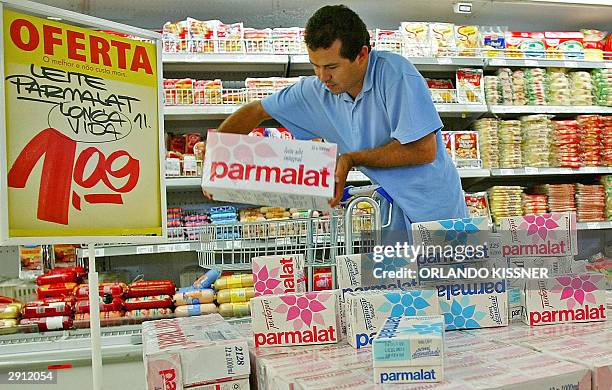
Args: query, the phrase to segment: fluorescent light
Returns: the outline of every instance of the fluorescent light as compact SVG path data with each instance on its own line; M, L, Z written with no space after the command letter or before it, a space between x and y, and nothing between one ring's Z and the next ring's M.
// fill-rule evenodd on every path
M61 21L62 19L63 18L52 16L48 16L47 19L55 21Z

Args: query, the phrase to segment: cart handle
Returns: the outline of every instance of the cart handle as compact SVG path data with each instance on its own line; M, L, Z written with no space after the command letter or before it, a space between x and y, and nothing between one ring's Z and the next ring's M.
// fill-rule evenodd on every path
M389 204L393 204L393 200L389 194L379 185L372 185L356 187L351 185L344 188L341 203L346 203L346 201L352 197L372 192L377 193L386 200Z

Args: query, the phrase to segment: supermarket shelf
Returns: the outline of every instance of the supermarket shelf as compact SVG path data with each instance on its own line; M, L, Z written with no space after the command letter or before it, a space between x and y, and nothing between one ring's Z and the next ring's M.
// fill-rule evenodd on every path
M166 189L177 189L186 190L191 189L193 190L201 188L201 177L166 177Z
M544 175L566 175L589 174L612 174L612 167L584 167L576 169L568 168L537 168L523 167L525 168L507 169L491 169L491 176L521 176Z
M218 105L196 105L174 106L168 106L164 107L164 115L165 119L176 120L187 120L210 119L223 119L237 110L241 105L224 105L220 104Z
M236 72L253 71L254 66L259 70L284 70L288 62L288 55L260 54L205 53L163 53L162 57L163 67L163 71L211 71Z
M464 168L458 168L458 171L461 178L474 178L489 177L490 173L489 169Z
M598 68L612 68L612 61L588 61L577 59L569 59L565 60L553 59L548 59L528 58L524 59L510 58L491 58L486 60L485 67L545 67L591 69Z
M201 249L201 244L198 240L194 242L181 242L151 245L129 245L115 246L97 247L95 250L96 257L105 257L149 254L168 253L194 251ZM77 248L77 256L83 258L88 256L88 250L86 249Z
M599 222L578 222L577 225L577 229L580 230L603 230L612 229L612 221L603 221Z
M446 117L465 117L474 116L474 114L483 114L489 111L486 105L476 104L435 104L436 109L441 116Z
M482 58L470 57L407 57L418 70L423 71L442 71L455 70L462 67L483 67L485 64L485 59ZM290 58L292 70L307 70L312 71L312 65L310 64L308 55L291 55Z
M489 111L494 114L612 114L612 107L596 106L511 106L493 105L489 107Z

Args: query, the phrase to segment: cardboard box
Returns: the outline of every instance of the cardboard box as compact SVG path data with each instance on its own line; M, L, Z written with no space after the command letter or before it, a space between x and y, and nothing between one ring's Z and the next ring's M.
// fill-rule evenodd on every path
M547 31L543 34L545 35L546 57L548 58L565 59L575 58L580 59L584 58L584 34L581 32L553 32Z
M210 384L221 381L243 379L248 378L250 371L250 366L247 340L238 333L218 314L200 316L166 319L142 323L143 355L147 384L147 389L171 388L178 389L199 385Z
M300 254L295 254L291 255L283 255L261 256L252 258L252 267L254 283L255 296L301 292L306 292L304 268L304 256Z
M205 158L203 167L202 184L203 190L211 194L215 200L258 205L291 207L320 210L330 209L328 202L334 195L334 177L337 149L335 144L306 141L275 139L214 132L209 131L207 139Z
M605 297L605 288L603 275L598 273L582 273L578 274L567 274L548 279L528 280L522 294L522 302L524 309L523 322L532 326L573 322L605 321L607 317Z
M506 287L506 281L502 279L480 280L460 280L456 283L436 283L441 313L445 316L446 330L465 329L473 329L508 325L508 297Z
M543 58L545 54L545 37L543 32L525 32L507 31L505 36L506 52L507 57L516 58Z
M357 349L371 346L373 338L388 318L392 316L420 316L439 315L440 313L436 290L429 290L411 290L407 291L397 290L350 292L345 295L346 307L347 340L350 345Z
M339 304L339 290L332 291L299 293L276 295L268 295L251 298L250 304L255 347L328 344L340 341Z
M540 215L530 215L500 218L502 256L507 257L556 257L578 255L576 221L576 214L571 212L558 213L554 212Z
M430 366L422 367L374 367L374 379L375 383L385 384L416 383L439 382L443 380L444 374L443 366Z
M234 380L205 385L199 386L191 387L187 390L249 390L250 388L249 379L241 379L239 380Z

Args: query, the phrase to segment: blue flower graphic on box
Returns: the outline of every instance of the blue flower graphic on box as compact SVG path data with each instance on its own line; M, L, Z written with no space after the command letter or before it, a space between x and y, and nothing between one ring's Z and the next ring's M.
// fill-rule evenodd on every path
M438 322L439 323L421 324L417 324L413 325L409 328L405 329L410 333L425 334L439 334L443 332L442 323Z
M460 299L454 299L450 305L448 302L440 301L440 308L444 316L446 328L446 330L467 329L482 328L478 321L482 320L486 314L485 312L476 311L476 305L470 305L470 297L463 297Z
M478 244L478 239L479 235L475 233L480 232L480 228L477 225L481 223L482 216L478 218L473 218L453 219L443 220L438 222L443 229L436 231L435 235L444 240L445 244L453 246L462 245L467 245L471 238L475 239L475 244Z
M389 293L385 294L386 302L379 306L378 312L385 313L389 313L388 316L396 317L404 315L406 316L427 315L426 308L431 306L427 300L432 298L435 292L434 290L415 290L413 291L404 291L400 293Z
M399 257L385 257L382 261L377 263L374 267L373 270L380 269L383 271L395 271L399 269L408 265L408 261L406 259Z

